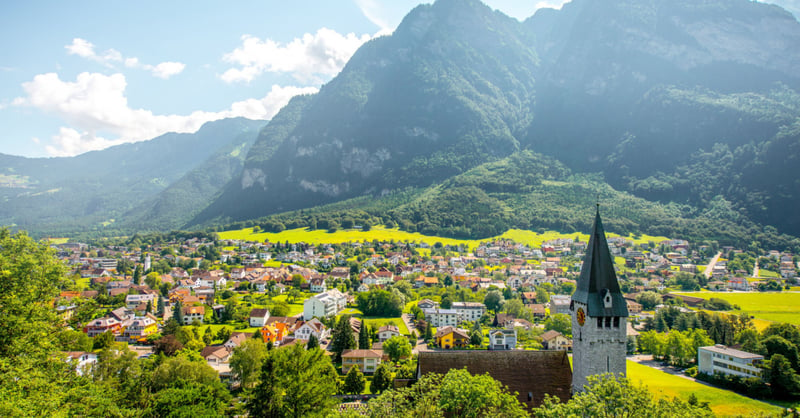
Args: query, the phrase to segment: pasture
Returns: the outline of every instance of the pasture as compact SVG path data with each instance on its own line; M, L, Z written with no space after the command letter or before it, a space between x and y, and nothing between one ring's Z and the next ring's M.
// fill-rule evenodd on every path
M632 361L627 361L627 375L632 383L645 385L654 396L669 398L677 397L685 401L693 392L700 402L708 401L713 412L719 416L746 416L750 415L763 416L778 416L783 408L737 394L733 392L709 386L678 376L666 373L661 371Z
M746 312L758 319L777 322L785 322L800 326L800 292L785 292L678 292L681 294L699 297L706 299L713 297L726 300L732 304L740 307L742 312ZM732 313L737 313L740 311L732 311ZM762 324L763 328L767 326Z
M480 240L464 240L442 237L430 236L402 231L396 228L391 229L380 226L376 226L369 231L363 231L354 229L342 230L330 233L325 230L311 230L301 228L283 231L279 233L261 232L254 232L252 228L220 232L218 233L221 239L252 241L262 242L266 240L273 242L303 242L311 244L336 243L377 240L382 241L403 241L425 243L432 246L437 243L450 246L465 245L472 249L476 248L480 242L490 241L494 239L509 239L535 248L540 247L543 242L560 238L577 238L584 242L588 240L588 235L580 233L563 234L555 231L547 231L541 234L532 231L513 229L507 231L501 235ZM634 240L636 243L659 242L669 238L643 235L635 238L631 235L627 238ZM608 234L609 237L619 236L614 234Z

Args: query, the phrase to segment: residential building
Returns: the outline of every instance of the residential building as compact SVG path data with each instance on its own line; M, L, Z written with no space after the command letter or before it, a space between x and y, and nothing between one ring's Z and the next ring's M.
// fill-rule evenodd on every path
M567 295L550 295L550 315L559 314L563 314L570 315L571 313L570 309L571 297Z
M186 306L182 308L183 322L186 324L192 324L195 320L201 323L204 321L205 309L203 306Z
M395 336L399 336L400 334L398 327L395 325L391 324L389 325L384 325L378 329L378 338L379 342L385 341Z
M110 331L115 335L119 335L121 330L121 325L120 321L115 318L111 317L104 317L93 320L86 326L85 331L89 337L94 337L97 335Z
M425 320L433 326L437 328L447 326L457 326L459 322L458 317L458 313L453 309L430 308L422 310L425 316Z
M709 375L720 374L738 376L744 378L755 377L762 378L762 373L761 364L765 358L761 355L755 354L730 348L723 345L715 345L698 348L698 371Z
M438 346L445 349L458 348L465 348L469 343L469 336L467 331L465 330L449 326L438 329L434 337Z
M483 303L473 302L453 302L451 308L455 310L459 318L459 321L470 321L474 322L480 320L480 319L486 311L486 307Z
M377 368L381 363L383 352L379 350L374 350L361 349L357 350L344 350L342 354L342 372L346 373L353 367L357 367L363 373L374 373Z
M517 334L516 329L497 329L489 331L489 349L494 350L511 350L516 348L517 340Z
M331 316L334 316L346 306L347 298L338 289L332 289L314 296L304 301L304 307L303 320L309 320L315 317L319 318Z
M66 361L74 365L77 373L80 376L91 373L92 369L98 360L97 354L89 352L77 351L66 352L67 357Z
M155 317L148 313L147 315L139 317L135 317L129 326L125 330L124 335L132 342L142 342L150 335L158 332L158 325Z
M421 309L423 310L437 307L438 303L433 301L429 299L423 299L418 302L417 306Z
M330 330L317 318L313 318L300 325L294 332L295 339L309 340L312 335L316 337L319 342L327 338L330 334Z
M270 316L269 310L266 308L255 308L252 309L249 317L249 321L250 327L263 327L266 323Z
M314 293L321 293L326 291L327 290L327 286L325 278L315 278L311 280L310 285L310 291Z
M572 349L572 341L559 332L554 330L550 330L545 332L541 335L543 348L547 350L563 350L567 351Z
M143 304L147 304L149 301L154 309L157 302L158 294L130 294L126 296L126 307L129 309L135 309L138 305Z
M212 367L219 364L223 364L228 363L233 353L233 349L225 346L226 345L214 345L205 347L201 352L201 355L207 362Z

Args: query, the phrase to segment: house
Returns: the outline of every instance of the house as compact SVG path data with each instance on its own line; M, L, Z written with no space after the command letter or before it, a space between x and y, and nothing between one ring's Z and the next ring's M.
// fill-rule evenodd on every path
M571 301L571 297L567 295L550 295L550 311L551 315L558 314L562 314L571 315L570 306Z
M521 297L523 304L531 304L536 303L536 292L522 292Z
M208 364L212 366L220 364L228 363L233 353L233 349L225 346L226 345L212 345L204 348L201 352L201 356L206 360Z
M748 291L752 289L747 279L743 277L734 277L729 279L728 286L733 290Z
M484 350L465 350L463 351L440 351L420 352L418 358L417 379L428 373L446 374L449 370L466 368L469 373L475 375L488 374L508 388L511 394L516 392L518 401L530 409L541 405L546 395L554 396L565 402L571 398L572 371L566 352L555 351L501 350L496 351Z
M550 330L545 332L541 335L543 348L547 350L562 350L566 351L572 349L572 341L557 331Z
M344 350L342 354L342 372L347 373L352 367L356 367L363 373L374 373L377 368L381 363L384 352L377 350L358 349L360 350Z
M505 313L496 314L492 323L492 326L499 327L506 327L509 323L513 323L515 316L511 314Z
M319 342L327 338L330 334L330 330L316 318L313 318L304 322L293 332L296 339L309 340L312 335L316 337Z
M265 308L255 308L252 309L249 317L249 321L250 327L263 327L266 323L270 316L269 310Z
M238 347L244 341L252 336L252 334L243 332L233 332L228 339L223 345L231 349Z
M385 341L392 337L400 335L399 328L395 325L390 324L382 326L378 329L378 338L379 342Z
M765 358L761 355L755 354L730 348L718 344L718 345L702 347L698 347L698 371L710 375L718 374L738 376L742 378L756 377L761 379L762 373L761 364Z
M517 338L517 334L516 329L498 329L489 331L489 349L494 350L511 350L516 348Z
M201 323L203 323L205 312L205 308L202 306L187 306L182 308L183 322L186 324L192 324L195 320Z
M346 306L347 300L346 296L336 289L332 289L314 296L304 301L303 320L309 320L315 317L319 318L331 316L334 316Z
M459 318L459 321L472 321L472 322L480 320L484 313L486 313L486 307L483 303L473 302L453 302L451 308L455 310Z
M525 306L531 309L532 315L535 318L545 318L547 312L546 310L546 306L543 304L530 304Z
M89 352L77 351L66 352L67 357L66 361L74 365L78 376L82 376L91 372L92 369L98 360L97 354Z
M465 348L469 343L469 336L467 330L459 329L449 326L438 329L434 337L438 346L445 349L458 348Z
M326 291L327 289L327 285L325 279L326 278L315 278L311 280L310 287L310 291L314 293L321 293Z
M288 325L284 323L280 322L274 322L267 324L261 328L260 332L264 343L270 343L274 346L278 346L282 344L284 339L290 332Z
M97 335L110 331L115 335L119 335L121 330L121 324L119 320L113 317L104 317L93 320L86 326L85 331L89 337L94 337Z
M135 317L129 326L125 330L124 335L132 342L142 342L150 335L158 332L158 327L155 316L148 314L141 317Z
M634 314L636 314L641 313L642 309L642 305L637 302L629 300L626 299L626 302L629 313Z
M438 303L433 301L429 299L423 299L418 302L417 306L422 310L434 308L438 306Z
M429 308L431 309L424 309L423 312L426 321L430 323L433 327L455 326L459 324L458 313L453 309Z
M135 309L138 305L143 304L147 304L149 301L153 307L157 302L158 294L130 294L126 296L126 307L129 309Z
M365 292L369 291L369 287L366 284L362 283L361 283L356 290L358 292Z

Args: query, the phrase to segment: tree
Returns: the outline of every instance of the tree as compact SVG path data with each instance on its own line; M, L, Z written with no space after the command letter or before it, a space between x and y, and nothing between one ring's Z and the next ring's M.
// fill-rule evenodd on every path
M338 390L338 376L328 356L320 349L307 350L296 344L289 347L270 351L262 366L259 382L246 402L245 407L251 417L301 417L319 415L330 410L336 402L332 397Z
M797 347L787 340L779 335L771 335L760 342L765 348L767 353L767 357L771 357L778 353L790 362L792 368L796 370L798 369L798 364L800 360L798 353Z
M449 294L447 294L442 297L440 304L441 309L450 309L452 306L452 300Z
M96 350L105 348L109 347L114 343L115 339L114 334L110 331L106 331L106 332L99 334L94 337L93 346L92 348Z
M434 338L433 337L432 327L430 323L430 322L425 321L425 326L424 337L425 341L430 341Z
M483 340L483 335L480 331L476 330L472 330L470 333L470 344L474 346L479 346L482 344Z
M177 323L177 324L182 326L185 325L184 320L182 313L182 303L179 301L177 301L174 306L173 309L172 317Z
M356 299L357 306L367 316L400 317L405 302L405 298L401 292L396 289L392 289L392 291L383 290L378 288L374 288L370 290L371 291L359 293Z
M46 352L54 347L54 337L60 327L60 322L52 306L42 302L54 300L65 283L66 269L46 243L36 243L23 232L11 234L7 228L0 228L0 311L2 315L0 322L0 358L7 358L13 362L16 356L24 353L27 355L33 351Z
M401 358L410 356L412 352L412 348L407 338L403 336L395 336L383 342L383 350L393 362L397 362Z
M767 379L771 385L773 396L779 399L790 399L796 396L800 391L800 380L795 371L791 366L791 362L780 354L774 354L770 359L767 369Z
M310 350L315 348L319 348L319 341L317 337L313 334L311 334L308 341L306 345L306 349Z
M369 326L366 322L362 320L361 323L361 330L359 334L358 347L360 349L371 349L370 334L370 330Z
M372 393L380 393L387 389L392 387L393 380L391 371L385 363L381 363L376 370L373 376L373 379L370 388Z
M341 355L344 350L348 349L352 349L357 347L355 338L354 338L351 326L349 321L350 317L349 315L342 315L339 320L332 334L331 341L329 345L329 349L335 356L335 360L337 363L341 361Z
M175 335L165 335L155 342L154 349L155 354L163 354L167 356L172 356L184 347L182 343L178 339Z
M348 394L359 394L363 392L366 384L366 380L363 374L358 366L352 366L349 370L345 377L343 391Z
M571 335L571 318L566 314L553 314L546 320L544 325L546 330L554 330L561 333L566 336Z
M155 290L160 288L162 284L161 277L159 273L155 272L150 272L145 276L144 281L147 286Z
M243 388L250 388L255 386L262 362L267 357L267 349L264 343L259 339L247 339L234 349L230 362L231 370L239 380Z
M661 295L655 292L650 291L646 291L639 294L636 298L637 302L642 305L642 310L652 310L658 305L662 304L663 300Z
M232 329L229 327L223 327L218 330L216 335L216 339L225 342L229 339L232 333Z
M141 266L137 264L134 270L132 280L134 284L139 285L141 284L141 280L142 272Z
M492 310L496 313L501 309L504 303L504 299L500 291L496 290L492 290L487 293L484 299L484 303L488 309Z
M520 299L511 299L507 300L503 306L503 310L516 318L520 317L521 314L524 308L524 305Z

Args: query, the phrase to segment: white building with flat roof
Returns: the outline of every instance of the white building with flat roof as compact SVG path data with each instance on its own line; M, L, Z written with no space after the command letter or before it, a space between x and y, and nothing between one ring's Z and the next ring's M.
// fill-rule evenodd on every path
M739 350L729 348L723 345L717 345L698 348L698 371L704 373L711 375L716 374L722 374L739 376L744 378L753 377L762 378L761 362L765 359L762 355L755 354Z
M429 308L427 309L423 309L423 313L425 316L425 320L431 325L436 328L448 326L457 326L459 322L459 317L458 312L454 309Z

